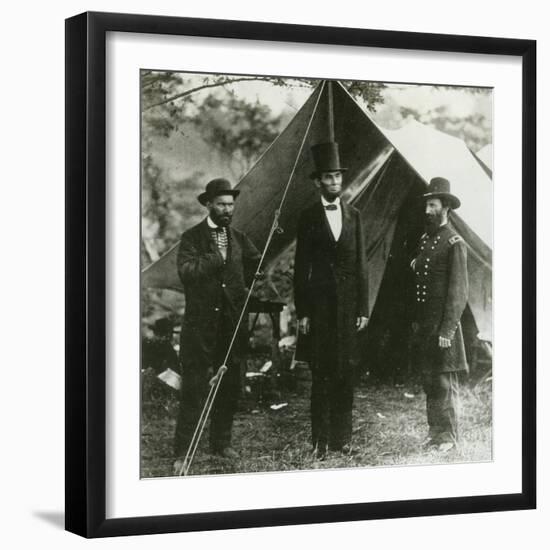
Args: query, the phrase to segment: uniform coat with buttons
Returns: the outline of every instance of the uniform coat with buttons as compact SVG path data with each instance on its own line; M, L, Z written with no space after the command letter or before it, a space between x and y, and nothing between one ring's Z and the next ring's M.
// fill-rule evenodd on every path
M357 350L357 316L368 316L368 289L364 240L359 210L341 201L342 227L339 239L336 241L329 225L323 204L319 201L303 212L299 219L295 260L294 293L297 318L309 317L310 321L309 357L302 357L309 361L312 372L312 437L314 446L327 444L335 450L351 441L351 413L353 394L354 360Z
M434 234L422 236L416 256L411 265L414 271L414 290L415 318L417 325L417 331L415 335L415 348L417 365L426 373L434 374L467 370L466 357L460 319L466 306L468 297L467 252L465 241L446 224L439 227ZM448 348L439 348L439 337L450 339L452 345Z
M247 288L252 282L261 255L246 234L231 227L227 228L228 244L226 260L222 255L212 235L212 231L205 220L182 234L177 256L177 271L184 286L185 298L185 310L180 339L180 359L182 371L182 402L176 431L175 452L178 457L184 452L194 429L208 386L209 377L220 367L246 298ZM217 450L229 445L231 423L239 392L239 356L246 341L247 324L243 322L234 345L228 371L221 385L212 414L210 445Z

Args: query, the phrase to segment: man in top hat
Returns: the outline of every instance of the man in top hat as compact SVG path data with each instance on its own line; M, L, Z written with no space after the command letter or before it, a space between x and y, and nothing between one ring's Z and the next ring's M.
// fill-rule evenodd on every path
M343 168L340 164L337 142L317 144L312 150L316 170L310 175L320 193L319 199L301 214L298 225L294 280L294 296L300 334L310 335L310 366L312 373L311 406L312 438L314 453L323 460L328 450L350 453L351 447L354 365L357 332L363 330L367 324L368 298L364 239L359 211L341 200Z
M460 206L460 200L450 192L450 182L444 178L438 177L431 180L427 192L422 196L425 202L426 232L421 238L415 257L411 263L414 273L414 305L413 344L418 366L421 370L426 397L429 432L425 445L438 447L440 451L446 452L455 447L458 440L458 372L468 370L460 319L466 306L468 293L467 251L465 241L449 226L449 213Z
M199 202L208 209L208 216L201 222L182 234L177 256L177 269L185 290L185 313L182 325L180 341L180 358L182 373L181 400L175 435L175 471L181 470L184 458L198 421L209 389L209 383L222 365L246 298L247 288L252 283L260 258L258 250L244 233L231 227L235 199L239 194L226 179L219 178L208 182L205 191L198 196ZM221 382L211 413L209 440L211 452L229 459L238 459L238 454L231 446L232 423L240 392L240 359L246 339L246 326L241 326L227 364L228 369Z

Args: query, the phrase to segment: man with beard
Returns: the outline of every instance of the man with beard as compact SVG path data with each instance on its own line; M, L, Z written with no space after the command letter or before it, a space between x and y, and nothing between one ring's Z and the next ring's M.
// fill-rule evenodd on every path
M314 452L317 458L323 459L328 450L350 453L351 447L354 365L357 332L363 330L367 324L368 301L365 250L360 215L358 210L339 199L342 189L342 174L346 169L341 167L337 142L317 144L312 149L316 170L310 175L320 192L320 199L302 213L298 224L294 280L294 296L300 334L309 335L310 351L309 361L312 374L311 405L312 440Z
M448 224L449 213L460 206L460 200L450 193L450 182L442 177L431 179L427 193L423 195L425 201L426 233L421 237L416 256L411 264L414 271L415 287L415 313L413 327L413 344L417 362L422 374L427 407L427 418L429 429L426 446L435 446L444 453L455 447L458 440L458 372L468 370L460 320L468 299L467 252L465 242Z
M230 226L233 213L235 199L239 194L226 179L219 178L208 182L205 192L198 196L199 202L208 209L208 215L202 222L182 234L177 257L177 269L185 290L185 313L182 325L180 341L180 359L182 371L181 400L175 435L175 473L181 470L184 458L200 416L212 378L222 365L246 298L247 288L252 282L261 255L246 235ZM238 454L231 446L232 423L240 392L240 359L246 340L246 326L241 326L226 365L228 369L223 378L212 408L209 439L211 453L230 459L238 459Z

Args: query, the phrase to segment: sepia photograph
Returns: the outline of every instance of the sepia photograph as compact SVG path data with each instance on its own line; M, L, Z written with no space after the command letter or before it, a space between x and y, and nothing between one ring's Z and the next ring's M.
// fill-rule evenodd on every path
M493 304L492 300L493 190L492 178L493 89L442 83L384 82L237 74L193 73L153 68L140 70L141 167L141 257L140 478L204 476L332 469L477 463L493 460Z

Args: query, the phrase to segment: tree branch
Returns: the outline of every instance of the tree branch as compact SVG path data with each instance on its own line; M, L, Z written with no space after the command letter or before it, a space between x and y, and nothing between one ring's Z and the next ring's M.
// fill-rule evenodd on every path
M142 86L141 84L142 89L150 86L153 85L158 82L163 80L164 76L151 76L147 79L142 77Z
M143 111L145 111L193 94L204 89L211 88L244 81L264 81L269 82L278 80L268 77L242 77L240 78L228 79L224 81L219 81L214 83L202 85L166 98L161 101L145 106Z

